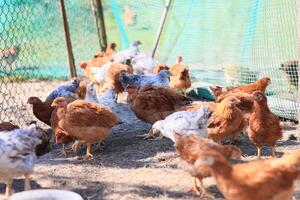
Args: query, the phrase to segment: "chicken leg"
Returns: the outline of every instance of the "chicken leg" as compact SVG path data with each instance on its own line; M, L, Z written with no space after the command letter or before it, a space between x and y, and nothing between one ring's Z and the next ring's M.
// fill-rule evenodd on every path
M206 197L211 199L215 199L214 195L208 192L207 191L202 180L203 179L198 179L200 183L199 188L200 186L201 193L200 198Z
M261 159L261 148L263 147L257 147L257 159Z
M93 155L89 152L91 152L91 143L86 143L87 149L86 155L86 159L88 160L93 158Z
M196 177L192 177L192 185L190 189L187 191L190 192L194 193L198 196L201 195L201 191L199 189L197 185L197 178Z
M276 149L275 146L272 146L271 149L271 153L272 157L276 157L275 152Z
M139 135L135 136L137 137L141 137L145 139L154 138L155 137L153 131L152 127L147 134Z
M5 197L7 200L8 198L12 193L13 189L12 188L12 182L14 181L10 180L6 182L6 186Z
M24 183L24 191L30 190L31 189L30 182L29 174L27 174L23 175L25 176Z

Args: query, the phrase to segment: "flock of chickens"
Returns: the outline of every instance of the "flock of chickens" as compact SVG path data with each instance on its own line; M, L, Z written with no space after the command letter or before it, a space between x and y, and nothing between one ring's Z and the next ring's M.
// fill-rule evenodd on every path
M279 158L275 158L275 149L276 143L282 136L282 132L279 119L269 109L265 92L266 88L271 82L270 78L264 77L251 84L239 86L221 87L217 86L210 88L216 98L216 102L196 101L188 97L187 90L191 85L188 66L182 63L182 58L178 56L176 64L171 67L159 63L151 57L141 52L138 47L142 42L134 41L128 49L115 53L116 44L110 44L105 52L96 53L91 60L80 63L80 67L84 70L84 75L75 79L71 82L60 86L51 92L44 102L37 97L30 97L27 102L32 105L33 113L39 120L52 127L52 136L32 122L24 129L7 122L0 123L0 180L6 183L6 197L12 194L12 180L20 176L25 176L25 190L30 189L29 176L32 173L36 155L42 155L50 150L52 141L62 145L62 152L66 157L68 149L65 145L72 143L72 151L77 152L82 144L86 145L86 159L92 159L92 144L98 143L97 148L101 148L102 143L114 126L123 123L119 116L101 103L101 97L108 93L113 94L112 103L120 103L122 92L128 93L126 101L139 120L152 124L152 127L144 137L157 139L165 137L171 139L182 161L183 169L189 173L193 178L191 191L202 197L214 197L204 188L203 179L212 176L216 179L217 187L227 200L289 200L293 194L293 184L300 174L300 150ZM247 163L234 165L230 163L231 159L241 159L242 153L238 147L231 145L222 145L222 141L230 137L234 145L236 136L241 133L247 134L249 139L257 148L258 160ZM273 158L261 160L261 149L263 145L271 145ZM83 159L80 155L77 159Z

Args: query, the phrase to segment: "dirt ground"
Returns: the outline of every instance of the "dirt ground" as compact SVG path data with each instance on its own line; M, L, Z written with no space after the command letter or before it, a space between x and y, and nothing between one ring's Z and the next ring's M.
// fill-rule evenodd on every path
M54 145L51 152L38 158L34 173L32 175L31 185L33 189L41 188L62 189L71 190L78 193L86 200L113 199L200 199L187 192L191 182L190 176L180 169L180 160L177 155L171 141L167 139L159 140L145 140L136 136L147 133L150 127L149 125L137 119L126 104L115 104L110 106L113 111L116 112L124 123L113 128L112 132L105 141L105 147L101 150L97 149L97 146L93 146L92 152L95 157L91 160L77 160L77 154L69 153L67 158L60 155L61 145ZM299 136L295 125L289 122L283 122L284 132L284 138L278 142L277 157L300 147ZM241 136L237 145L242 151L245 157L242 161L247 161L254 160L256 151L254 145L250 144L246 137ZM205 183L209 191L213 193L217 199L223 199L216 187L213 178L206 178ZM14 187L17 192L22 191L24 183L22 179L14 181ZM295 187L294 199L300 199L300 182L298 182ZM299 140L293 141L288 139L291 134L297 136ZM3 194L5 190L5 185L0 183L0 193ZM265 148L263 152L266 155L270 155L270 148ZM85 154L85 147L83 146L80 153Z

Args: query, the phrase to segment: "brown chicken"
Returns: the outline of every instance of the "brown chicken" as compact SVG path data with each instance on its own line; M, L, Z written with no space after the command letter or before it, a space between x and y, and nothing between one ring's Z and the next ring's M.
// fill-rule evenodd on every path
M261 150L262 146L266 144L271 146L272 150L272 156L275 157L275 149L276 141L282 138L282 133L279 118L271 112L268 106L267 101L267 97L260 91L253 92L254 100L253 110L250 116L249 122L249 126L247 130L249 139L254 143L257 148L258 154L258 158L262 157L261 156Z
M205 105L213 112L216 108L218 104L218 103L213 102L201 101L196 101L191 104L186 106L181 107L181 108L177 110L180 111L186 111L195 112L203 105Z
M0 131L9 131L20 128L20 127L15 125L10 122L4 122L0 123Z
M169 86L173 88L179 89L183 89L184 94L187 95L186 89L188 89L191 85L191 79L190 79L188 66L184 64L182 64L182 57L178 55L176 64L170 68L170 72L172 73L172 77L171 75L170 80Z
M222 139L227 137L229 136L233 136L233 139L243 130L246 124L241 111L236 105L241 102L236 98L234 97L227 97L227 98L217 105L215 109L210 118L208 128L208 137L212 139L218 143L219 144L221 144Z
M181 95L172 89L167 87L144 86L140 90L135 86L128 86L126 90L128 94L127 100L137 117L143 121L147 122L152 124L159 120L163 120L167 116L171 114L182 107L187 105L191 103L191 100Z
M152 73L154 74L158 74L161 70L169 70L169 67L165 64L157 64L153 69Z
M216 98L221 95L221 94L233 89L237 87L238 86L229 86L225 87L217 86L209 86L209 87L213 94Z
M223 195L228 200L288 200L292 199L294 182L295 180L299 179L300 171L300 149L288 155L285 155L281 158L275 158L264 160L260 160L242 164L237 164L233 166L218 152L211 150L198 155L199 156L194 166L200 171L205 167L207 167L215 179L218 188Z
M82 143L86 143L87 149L86 158L88 159L92 158L91 149L91 144L95 142L103 141L110 132L112 127L120 122L116 115L108 109L102 105L94 103L87 102L82 100L76 100L68 105L65 98L61 97L53 100L52 106L54 106L61 109L61 111L58 115L59 122L58 126L64 131L63 133L76 139L75 143L71 146L74 152L78 151L78 146Z
M217 97L216 102L221 102L229 93L233 93L240 92L251 94L252 93L255 91L260 91L265 92L267 86L271 83L271 79L268 77L264 77L260 79L253 83L248 84L241 86L235 87L232 89L227 89L227 91L223 92L218 96Z
M133 72L133 68L127 65L119 64L120 63L115 63L113 64L112 64L107 73L107 76L108 80L106 84L105 88L112 88L114 89L116 94L116 100L115 98L116 103L118 101L118 97L120 93L124 92L125 89L123 88L121 82L120 84L119 77L120 73L125 72L129 74L132 74Z
M219 145L206 138L200 138L194 135L190 135L185 137L179 136L181 135L174 133L176 143L174 145L182 160L182 165L185 170L190 173L193 178L191 191L195 192L202 197L206 196L211 197L213 196L207 192L205 188L203 183L203 179L212 175L207 167L202 167L202 169L196 169L194 165L198 157L199 153L205 153L206 151L213 150L217 151L224 155L227 160L234 159L240 159L241 155L240 149L231 145ZM199 187L197 184L196 179L198 179L200 183Z
M67 157L67 152L66 145L72 142L73 142L73 138L64 131L59 125L59 116L64 116L65 113L65 109L63 108L57 108L53 107L55 108L53 112L52 113L50 121L51 122L52 134L52 139L53 141L55 137L55 142L58 144L62 144L62 149L61 153L66 157ZM67 104L71 102L72 101L68 102L67 103Z
M52 113L54 109L51 105L53 101L54 100L48 100L43 102L42 100L37 97L30 97L27 102L27 103L32 105L33 113L34 114L36 118L48 125L51 126L50 120L51 116L51 112Z
M292 61L288 61L281 64L280 70L284 71L284 72L289 83L289 88L290 90L292 85L293 86L297 89L298 89L298 85L299 73L298 61L294 60L290 60Z

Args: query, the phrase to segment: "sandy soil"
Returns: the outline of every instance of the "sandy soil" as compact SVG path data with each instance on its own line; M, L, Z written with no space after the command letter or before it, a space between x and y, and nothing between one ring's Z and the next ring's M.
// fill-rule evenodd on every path
M174 149L172 142L168 139L158 140L145 140L137 136L148 132L150 126L137 119L126 104L111 104L111 109L117 113L124 123L113 128L112 132L105 141L106 145L102 150L97 149L97 146L93 146L92 152L95 157L91 160L77 160L77 155L86 153L84 146L79 154L70 153L66 159L60 155L61 146L55 144L52 151L38 159L32 179L31 184L34 189L41 188L63 189L75 191L81 195L86 200L111 199L200 199L187 192L190 186L190 176L186 173L182 171L178 165L180 161ZM278 142L277 157L300 147L299 140L294 141L288 140L289 135L293 134L299 137L296 126L288 122L284 122L284 138ZM255 148L246 138L241 136L237 145L242 151L245 156L244 161L249 161L255 159ZM209 178L204 180L209 191L213 193L217 199L223 199L216 187L213 178ZM14 181L14 187L17 192L22 190L24 183L22 179ZM300 199L300 185L298 182L295 187L294 199ZM5 188L5 184L0 184L0 193L4 193ZM270 148L264 148L264 155L270 155Z

